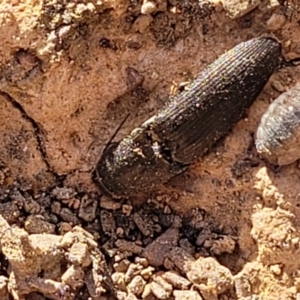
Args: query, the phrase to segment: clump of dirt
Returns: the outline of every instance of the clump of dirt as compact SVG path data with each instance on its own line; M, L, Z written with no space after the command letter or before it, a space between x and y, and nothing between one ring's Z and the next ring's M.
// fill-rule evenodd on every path
M105 146L125 118L129 116L114 140L119 139L153 115L180 87L180 83L189 81L220 55L242 41L261 35L275 37L281 42L285 58L290 59L300 56L299 8L295 1L251 1L180 1L174 0L108 1L20 1L3 1L0 5L0 129L0 213L1 217L0 236L0 299L146 299L296 299L300 296L299 276L299 168L297 163L278 169L264 162L255 151L253 137L262 115L272 100L300 79L299 67L282 68L274 74L248 113L212 151L183 174L175 178L164 187L139 198L132 197L126 201L115 201L102 195L92 179L92 173Z
M7 283L7 291L12 295L14 299L22 299L27 295L33 292L38 292L52 299L74 299L74 293L85 284L91 297L100 297L105 290L105 281L109 281L110 277L107 272L107 268L103 254L99 251L98 246L91 235L79 227L75 227L63 236L51 234L33 234L29 235L25 230L15 227L11 227L1 215L1 249L9 263L9 277ZM2 291L3 299L8 298L7 292L5 295L6 286L2 286Z

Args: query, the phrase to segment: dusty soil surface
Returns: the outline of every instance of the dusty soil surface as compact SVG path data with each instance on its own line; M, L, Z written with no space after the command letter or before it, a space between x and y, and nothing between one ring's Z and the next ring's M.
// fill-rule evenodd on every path
M103 1L62 1L7 0L0 3L0 215L0 291L1 299L263 299L300 299L300 206L299 163L277 168L266 163L256 153L253 137L262 115L278 95L300 80L300 67L284 68L274 74L248 113L210 153L168 184L142 197L117 202L102 194L92 179L92 173L105 146L125 117L129 117L116 136L116 141L156 112L180 84L190 80L220 55L242 41L261 35L276 37L282 44L286 59L300 57L299 1L250 1L228 1L216 2L164 0L148 1L111 0Z

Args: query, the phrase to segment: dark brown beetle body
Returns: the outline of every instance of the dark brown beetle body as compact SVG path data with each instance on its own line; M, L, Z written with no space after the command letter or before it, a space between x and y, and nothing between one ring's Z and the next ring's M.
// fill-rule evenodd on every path
M275 39L260 37L241 43L221 56L198 75L196 79L188 86L187 90L172 98L168 102L159 112L133 131L118 143L111 144L103 154L96 169L97 181L104 190L115 197L126 197L139 191L148 190L154 186L168 181L172 177L182 172L196 159L204 155L219 139L227 134L235 123L239 120L257 97L276 68L280 66L282 59L280 44Z
M268 109L262 117L256 135L256 147L258 152L271 163L279 165L286 165L291 163L300 158L300 84L297 84L296 86L281 95L275 100L271 104Z

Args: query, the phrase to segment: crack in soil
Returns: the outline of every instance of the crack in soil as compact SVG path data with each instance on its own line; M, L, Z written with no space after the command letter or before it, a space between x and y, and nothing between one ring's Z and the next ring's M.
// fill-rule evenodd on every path
M38 147L37 148L40 153L43 160L46 165L47 169L55 178L57 182L62 180L61 179L61 175L60 177L53 169L50 163L49 162L48 156L44 145L43 138L43 131L37 122L31 117L28 114L21 104L6 92L0 91L0 94L18 110L26 121L30 123L33 128L34 135L37 142Z

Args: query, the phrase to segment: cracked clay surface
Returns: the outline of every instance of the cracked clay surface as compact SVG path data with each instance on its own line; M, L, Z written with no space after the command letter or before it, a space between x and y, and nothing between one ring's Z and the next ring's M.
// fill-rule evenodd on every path
M272 36L280 42L287 60L300 56L299 2L290 0L286 1L184 1L170 0L118 1L8 0L0 3L0 294L0 299L121 299L206 299L300 299L300 276L299 253L300 243L299 162L279 168L268 164L258 156L254 146L253 137L262 115L277 96L300 80L300 67L287 67L275 72L258 98L242 120L236 124L230 134L216 145L211 152L165 186L140 198L133 197L125 201L114 201L103 195L92 180L92 173L105 146L127 115L128 119L118 132L115 141L119 139L150 117L175 93L220 55L242 41L259 36Z

